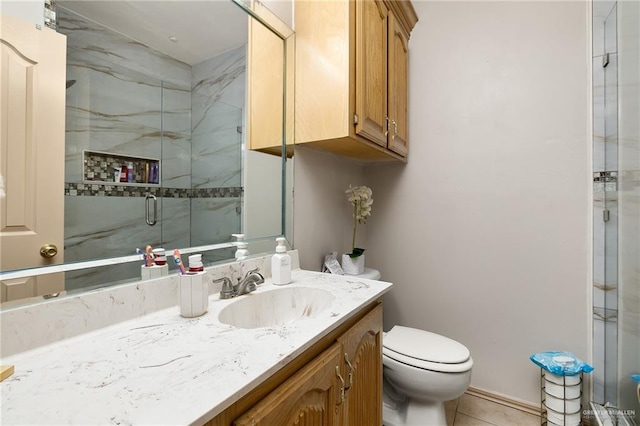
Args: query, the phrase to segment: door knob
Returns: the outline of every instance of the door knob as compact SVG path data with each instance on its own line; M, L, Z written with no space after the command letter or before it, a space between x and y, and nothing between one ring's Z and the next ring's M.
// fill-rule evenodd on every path
M51 258L55 256L58 252L58 249L56 245L51 243L49 244L45 244L41 246L40 251L41 256L45 258Z

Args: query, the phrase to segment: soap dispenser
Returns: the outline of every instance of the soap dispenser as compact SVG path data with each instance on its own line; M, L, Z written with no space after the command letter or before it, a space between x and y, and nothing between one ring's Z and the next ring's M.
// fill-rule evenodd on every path
M276 252L272 257L271 263L272 281L274 285L283 285L291 283L291 258L287 251L285 244L285 237L280 237L275 239L277 240Z
M238 244L237 245L237 249L235 253L235 260L243 260L247 258L249 254L248 248L247 250L248 245L245 240L244 242L245 235L243 234L232 234L232 236L236 238Z

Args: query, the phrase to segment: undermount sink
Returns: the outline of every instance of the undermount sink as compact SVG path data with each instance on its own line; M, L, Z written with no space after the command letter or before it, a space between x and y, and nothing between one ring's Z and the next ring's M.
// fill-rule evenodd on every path
M267 291L250 293L239 297L220 311L218 318L220 322L240 328L250 329L264 327L279 327L300 320L316 317L329 308L335 297L329 292L320 289L305 287L278 287Z

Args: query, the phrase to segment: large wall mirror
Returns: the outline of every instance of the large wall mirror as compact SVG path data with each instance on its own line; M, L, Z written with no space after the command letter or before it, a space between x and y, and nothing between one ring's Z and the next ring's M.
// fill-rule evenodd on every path
M245 234L253 255L273 248L273 237L284 234L291 242L292 161L286 154L288 90L292 76L287 70L293 32L259 2L228 1L56 1L55 35L67 43L59 54L64 62L62 76L33 67L47 60L34 61L7 37L22 37L11 33L3 15L3 66L3 100L17 98L28 107L20 126L29 131L3 134L3 174L6 196L1 199L2 308L39 300L52 294L69 294L139 279L140 269L136 248L155 247L202 253L207 264L235 258L232 234ZM30 84L42 91L45 85L61 85L61 96L55 107L38 105L40 99L29 90ZM278 133L264 136L277 140L278 148L252 150L248 134L254 142L262 137L261 127L251 127L255 120L267 123ZM25 158L18 167L6 158L15 145ZM65 124L61 142L52 137L61 120L55 120L57 107ZM55 229L50 237L41 230L45 221L35 214L51 218ZM18 121L3 105L3 127ZM40 48L34 55L57 51L54 45ZM45 121L43 110L49 118L44 130L32 130ZM258 54L264 45L272 49L268 55ZM62 144L60 154L45 150ZM29 255L16 254L24 244ZM40 80L32 84L29 79L39 73ZM39 159L27 158L32 152L39 152ZM272 92L260 91L262 81ZM25 234L35 242L23 244ZM39 188L53 182L53 189ZM20 89L28 95L15 96Z

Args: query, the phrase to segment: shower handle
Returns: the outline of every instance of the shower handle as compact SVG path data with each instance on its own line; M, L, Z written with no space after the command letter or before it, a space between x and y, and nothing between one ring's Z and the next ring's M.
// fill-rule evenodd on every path
M154 226L157 222L157 199L155 195L148 194L145 199L145 217L147 225ZM150 218L150 201L153 200L153 219Z

